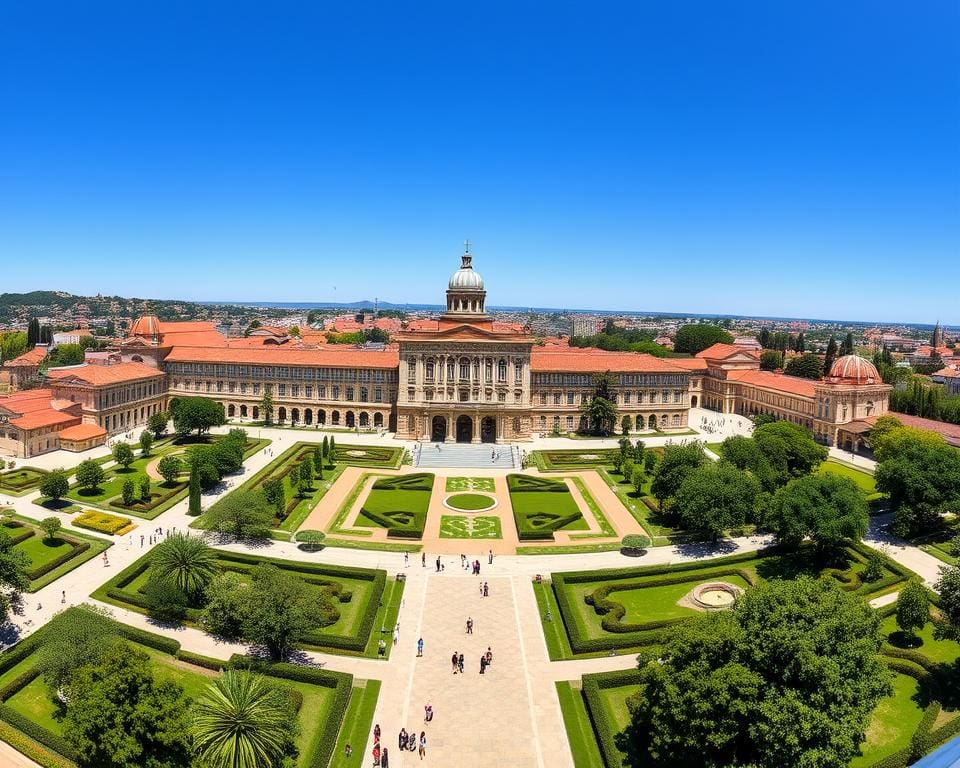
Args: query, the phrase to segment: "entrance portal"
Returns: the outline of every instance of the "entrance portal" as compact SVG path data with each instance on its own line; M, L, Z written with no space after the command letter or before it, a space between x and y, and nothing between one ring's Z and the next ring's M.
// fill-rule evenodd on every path
M489 416L483 418L481 422L481 442L488 443L492 443L496 441L496 422L494 418Z
M431 442L442 442L445 440L446 436L447 425L446 418L438 415L433 417L431 428Z
M470 416L462 415L456 419L456 441L459 443L468 443L472 441L473 433L473 421Z

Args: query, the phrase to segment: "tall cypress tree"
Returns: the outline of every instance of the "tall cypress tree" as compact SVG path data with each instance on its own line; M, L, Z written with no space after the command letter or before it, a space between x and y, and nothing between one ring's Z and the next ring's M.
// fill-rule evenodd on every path
M800 332L797 338L796 345L796 352L803 354L805 351L805 334L802 332Z
M27 335L27 341L28 347L32 348L40 342L40 326L39 321L35 318L31 318L28 324Z
M825 356L824 367L824 375L828 375L837 356L837 344L834 336L831 336L828 343Z
M848 332L843 341L840 347L840 356L844 356L853 354L854 342L852 332Z
M335 463L336 459L336 449L334 436L331 435L329 443L329 452L328 457L331 464Z
M191 465L189 479L189 491L188 514L192 516L197 516L201 514L201 491L198 464L195 460Z
M329 456L329 445L327 436L324 436L322 443L322 454L324 459L327 459Z

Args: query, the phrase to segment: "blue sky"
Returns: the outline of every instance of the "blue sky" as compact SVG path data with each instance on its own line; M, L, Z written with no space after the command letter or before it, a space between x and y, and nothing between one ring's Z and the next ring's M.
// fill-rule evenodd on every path
M438 301L468 236L493 304L960 322L960 8L955 0L697 3L384 3L38 2L0 4L0 292L39 289L193 299Z

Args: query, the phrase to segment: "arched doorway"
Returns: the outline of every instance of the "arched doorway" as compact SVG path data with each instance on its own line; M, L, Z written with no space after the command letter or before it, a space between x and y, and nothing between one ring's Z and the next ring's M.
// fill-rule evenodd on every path
M657 426L656 417L655 415L651 414L648 420L648 425L649 429L656 429Z
M691 407L696 408L698 405L698 398L696 395L692 395L694 396L691 396Z
M281 424L286 421L287 414L285 406L278 409L278 420Z
M369 414L366 412L361 412L359 418L359 426L362 428L369 428Z
M481 441L485 443L492 443L496 441L496 420L492 417L488 416L481 419Z
M431 425L431 442L444 442L446 435L447 423L445 417L439 415L433 417Z
M248 409L247 405L241 405L240 408L240 414L241 418L247 418L248 414Z
M235 408L234 404L229 404L227 410L227 416L231 418L235 416Z
M300 413L298 408L293 408L291 412L291 420L292 424L297 424L300 420Z
M326 414L325 410L321 409L317 413L317 423L320 425L325 425L326 421Z
M259 419L259 406L253 406L252 409L252 417L255 421Z
M472 442L473 432L473 420L470 416L462 415L456 419L456 441L460 443Z
M312 409L305 409L304 414L304 423L307 425L311 425L313 422L313 414Z
M374 414L374 427L379 428L383 428L383 414L379 412Z
M355 416L353 411L347 411L345 415L345 423L348 428L353 428L355 425Z

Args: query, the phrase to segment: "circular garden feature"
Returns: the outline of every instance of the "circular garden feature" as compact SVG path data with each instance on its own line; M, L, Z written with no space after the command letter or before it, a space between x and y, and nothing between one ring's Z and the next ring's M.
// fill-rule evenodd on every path
M497 506L497 501L493 496L476 493L459 493L448 496L444 500L444 505L452 509L468 512L474 512L487 511Z
M732 607L743 591L740 587L724 582L709 582L695 587L689 595L695 607L704 610L716 610Z

